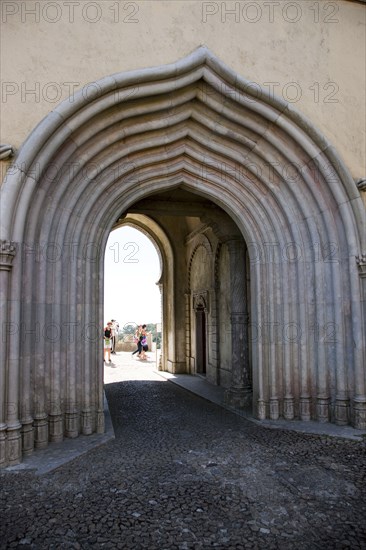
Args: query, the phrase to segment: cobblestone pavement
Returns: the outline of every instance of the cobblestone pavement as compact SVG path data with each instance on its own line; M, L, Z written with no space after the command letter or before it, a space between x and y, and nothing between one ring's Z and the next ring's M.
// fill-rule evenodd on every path
M116 438L48 474L37 477L33 471L1 472L0 548L65 549L148 549L152 550L221 549L366 549L366 492L365 488L366 452L365 442L353 441L265 428L248 421L165 380L153 371L151 366L135 361L133 368L119 363L115 369L106 367L106 390Z

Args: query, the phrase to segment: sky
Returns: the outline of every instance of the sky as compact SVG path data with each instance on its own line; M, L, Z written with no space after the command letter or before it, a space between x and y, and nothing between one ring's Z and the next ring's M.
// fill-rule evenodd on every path
M104 322L114 319L118 321L121 329L127 323L141 324L156 323L161 323L161 301L159 288L156 284L160 277L160 263L158 254L151 240L141 232L133 228L125 226L111 232L106 246L105 257Z

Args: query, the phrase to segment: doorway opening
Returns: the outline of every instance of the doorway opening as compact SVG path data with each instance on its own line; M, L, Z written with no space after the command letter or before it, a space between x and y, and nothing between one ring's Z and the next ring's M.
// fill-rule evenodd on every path
M105 249L104 274L104 323L113 320L117 323L118 331L116 335L116 352L126 352L131 353L135 347L134 335L138 325L147 324L149 351L156 357L157 351L160 347L162 314L161 309L161 289L159 283L161 272L161 261L155 243L142 231L130 225L115 228L110 234Z

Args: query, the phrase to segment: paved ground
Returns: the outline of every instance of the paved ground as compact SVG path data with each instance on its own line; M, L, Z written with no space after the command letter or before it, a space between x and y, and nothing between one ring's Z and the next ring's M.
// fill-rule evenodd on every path
M356 441L263 427L203 399L169 382L153 371L151 362L146 364L116 356L116 367L105 367L106 391L115 432L115 438L47 474L37 476L32 470L1 471L0 548L67 549L101 548L166 550L207 549L359 549L366 548L366 442Z

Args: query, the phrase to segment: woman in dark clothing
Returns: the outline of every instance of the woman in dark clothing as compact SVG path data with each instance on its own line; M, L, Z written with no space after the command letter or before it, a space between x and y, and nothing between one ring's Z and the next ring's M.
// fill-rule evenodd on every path
M110 321L105 328L104 331L104 360L106 363L106 359L105 357L107 353L107 356L108 362L111 363L111 356L110 358L111 352L111 346L112 328L112 324Z
M132 356L138 353L139 358L142 350L142 346L141 342L143 337L142 328L144 328L140 325L139 325L135 333L135 337L134 338L137 345L137 349L133 352L132 351Z

